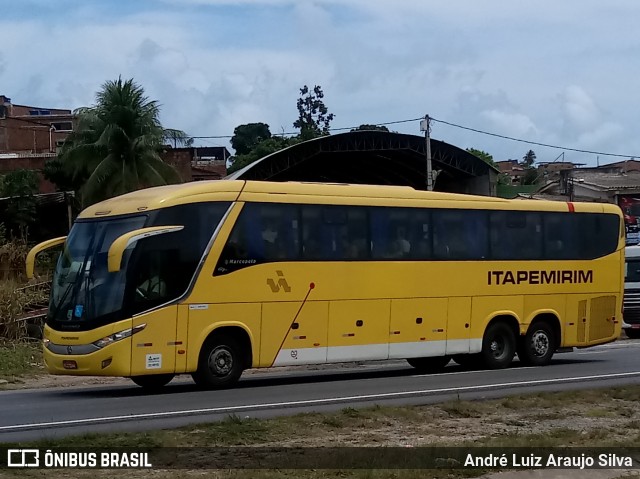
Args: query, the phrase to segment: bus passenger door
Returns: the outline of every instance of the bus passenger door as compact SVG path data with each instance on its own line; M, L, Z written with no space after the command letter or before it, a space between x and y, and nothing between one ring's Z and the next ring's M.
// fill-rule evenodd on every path
M448 325L446 343L446 355L461 354L472 352L477 352L476 344L471 352L471 342L470 338L471 324L471 297L449 297L448 321ZM480 339L480 346L481 348L482 339Z
M400 299L391 301L391 317L389 335L389 359L396 358L402 359L420 357L444 356L446 348L447 314L447 298L431 298L429 299Z
M137 315L133 317L133 328L144 326L141 330L132 336L131 363L131 375L175 373L175 367L176 333L178 309L178 305L171 305Z
M329 322L327 362L387 359L389 354L389 326L390 300L366 300L346 301L331 301L329 308Z
M303 304L299 302L279 302L263 303L262 310L261 353L260 366L276 366L326 363L327 356L328 301L308 301Z

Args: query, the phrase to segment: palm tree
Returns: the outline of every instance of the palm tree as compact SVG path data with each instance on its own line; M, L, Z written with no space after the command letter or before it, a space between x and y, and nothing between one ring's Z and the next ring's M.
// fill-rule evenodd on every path
M179 175L172 166L164 162L160 156L166 134L159 121L159 110L157 102L149 100L144 94L144 89L131 79L124 81L119 77L117 81L106 81L97 95L97 103L93 106L76 110L77 119L76 126L65 142L60 154L60 161L76 182L82 182L80 193L84 207L107 198L142 188L180 182Z

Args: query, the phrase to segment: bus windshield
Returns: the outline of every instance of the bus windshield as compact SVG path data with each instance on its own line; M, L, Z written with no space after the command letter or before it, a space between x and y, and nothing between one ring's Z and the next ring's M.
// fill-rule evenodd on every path
M116 238L125 233L143 227L147 217L143 216L126 218L76 223L70 233L63 252L60 257L55 270L51 296L50 318L54 320L74 322L85 321L112 313L122 308L123 294L125 284L124 275L133 245L125 251L121 270L116 273L109 273L107 269L107 255L109 247Z
M68 237L54 272L47 324L59 330L87 330L123 319L176 299L186 292L214 232L228 208L230 203L213 202L182 205L133 216L107 217L97 220L81 220L75 223ZM180 231L147 238L130 245L124 252L120 270L116 272L108 272L108 251L113 241L123 234L143 227L177 225L185 227Z

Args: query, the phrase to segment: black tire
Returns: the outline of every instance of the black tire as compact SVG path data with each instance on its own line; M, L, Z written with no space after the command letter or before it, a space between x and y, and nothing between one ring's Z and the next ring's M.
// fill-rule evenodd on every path
M205 342L201 350L197 371L192 376L196 384L202 388L211 389L221 389L233 386L238 380L243 372L245 367L241 348L234 338L227 336L220 336L210 338Z
M520 341L518 348L518 356L522 364L529 366L542 366L549 363L558 346L558 342L554 329L546 322L535 322L529 327L526 335Z
M489 326L484 334L481 354L481 360L485 367L489 369L502 369L508 367L511 363L515 355L516 347L515 335L511 327L502 322L498 322Z
M131 380L137 385L145 389L154 390L159 389L165 386L174 378L174 374L156 374L152 375L148 375L138 376L131 377Z
M422 373L432 373L441 372L447 365L450 361L450 356L438 356L436 357L412 358L407 359L407 362L413 367Z
M477 369L482 367L482 359L479 353L473 354L457 354L452 356L453 361L459 365L465 368L470 369Z
M625 332L628 338L633 339L640 339L640 329L625 329Z

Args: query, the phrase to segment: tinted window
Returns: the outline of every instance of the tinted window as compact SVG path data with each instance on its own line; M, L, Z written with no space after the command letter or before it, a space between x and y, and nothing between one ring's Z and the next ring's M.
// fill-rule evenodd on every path
M289 261L298 260L300 256L300 249L299 212L296 205L247 203L245 204L224 248L216 268L216 274L225 274L251 265L276 261Z
M619 220L617 215L471 210L308 205L265 204L247 203L232 231L216 268L216 274L225 274L250 265L278 261L420 260L487 260L587 259L603 256L616 250L618 242Z
M217 202L188 204L160 210L151 219L147 226L184 225L183 230L151 237L138 242L132 257L128 280L128 297L130 298L132 313L136 313L177 298L185 293L216 227L230 204Z
M432 210L433 228L433 253L435 259L452 260L463 260L486 259L488 255L488 233L487 229L488 215L486 211L478 210Z
M517 259L532 260L542 258L542 225L540 213L521 211L491 211L490 216L490 229L491 255L492 259L505 260L513 260Z
M372 248L372 258L377 260L388 259L429 259L432 255L432 241L430 223L430 211L425 209L409 208L371 208L370 217Z
M618 215L604 214L586 214L544 213L544 257L551 259L593 259L614 252L618 246L619 219Z
M349 260L365 260L371 257L371 251L367 214L367 209L362 207L336 206L302 206L303 240L306 259L332 260L336 261ZM319 250L319 254L313 252Z

